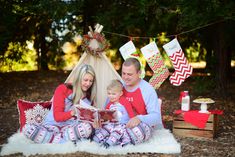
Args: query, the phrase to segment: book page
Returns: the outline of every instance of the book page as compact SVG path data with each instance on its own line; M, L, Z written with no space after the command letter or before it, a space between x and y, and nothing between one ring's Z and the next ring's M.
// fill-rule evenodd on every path
M85 100L80 99L79 104L75 104L76 107L81 107L90 109L97 110L97 108L93 106L91 106L91 104L88 100L84 99Z
M92 109L79 106L76 107L78 112L78 116L77 116L80 121L84 121L93 123L94 122L96 121L98 117L97 112L97 110Z
M118 121L117 114L115 110L99 110L98 113L98 117L101 123L101 124L114 123L118 123Z
M98 109L92 106L85 101L84 100L80 100L79 104L76 104L75 106L77 110L77 114L78 120L83 121L90 122L92 123L96 121L100 121L102 125L103 124L112 123L117 123L118 121L117 114L115 110Z

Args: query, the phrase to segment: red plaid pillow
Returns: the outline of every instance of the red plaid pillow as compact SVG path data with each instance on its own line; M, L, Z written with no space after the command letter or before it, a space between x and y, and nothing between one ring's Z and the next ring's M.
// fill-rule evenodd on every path
M20 131L22 131L22 129L26 123L29 124L41 124L51 107L51 101L39 102L31 102L19 99L17 102L18 111L19 115Z

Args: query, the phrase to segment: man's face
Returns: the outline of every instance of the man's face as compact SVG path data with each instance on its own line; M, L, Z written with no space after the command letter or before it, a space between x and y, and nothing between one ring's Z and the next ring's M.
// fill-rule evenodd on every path
M131 86L129 87L137 85L139 81L140 71L137 71L134 65L127 66L123 65L122 68L122 78L126 85L127 86Z

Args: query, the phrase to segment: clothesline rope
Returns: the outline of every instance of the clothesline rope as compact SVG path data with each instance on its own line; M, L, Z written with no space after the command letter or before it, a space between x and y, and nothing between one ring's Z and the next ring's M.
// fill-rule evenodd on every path
M182 32L174 35L167 35L166 37L168 38L172 37L176 37L180 35L189 33L203 28L219 23L229 20L235 20L233 19L235 16L231 16L233 17L227 17L222 20L216 21L211 23L196 27L192 29L185 31ZM152 38L157 39L161 37L153 37L137 36L130 36L122 34L112 32L106 31L102 31L105 33L118 36L129 38L132 40L133 39L141 38L142 39L148 39Z

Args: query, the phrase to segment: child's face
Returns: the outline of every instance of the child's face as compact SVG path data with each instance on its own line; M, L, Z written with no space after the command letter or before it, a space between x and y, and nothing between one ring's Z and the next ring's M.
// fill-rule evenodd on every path
M120 97L122 96L123 92L118 90L107 90L107 95L111 103L112 102L115 103L113 102L118 102Z

